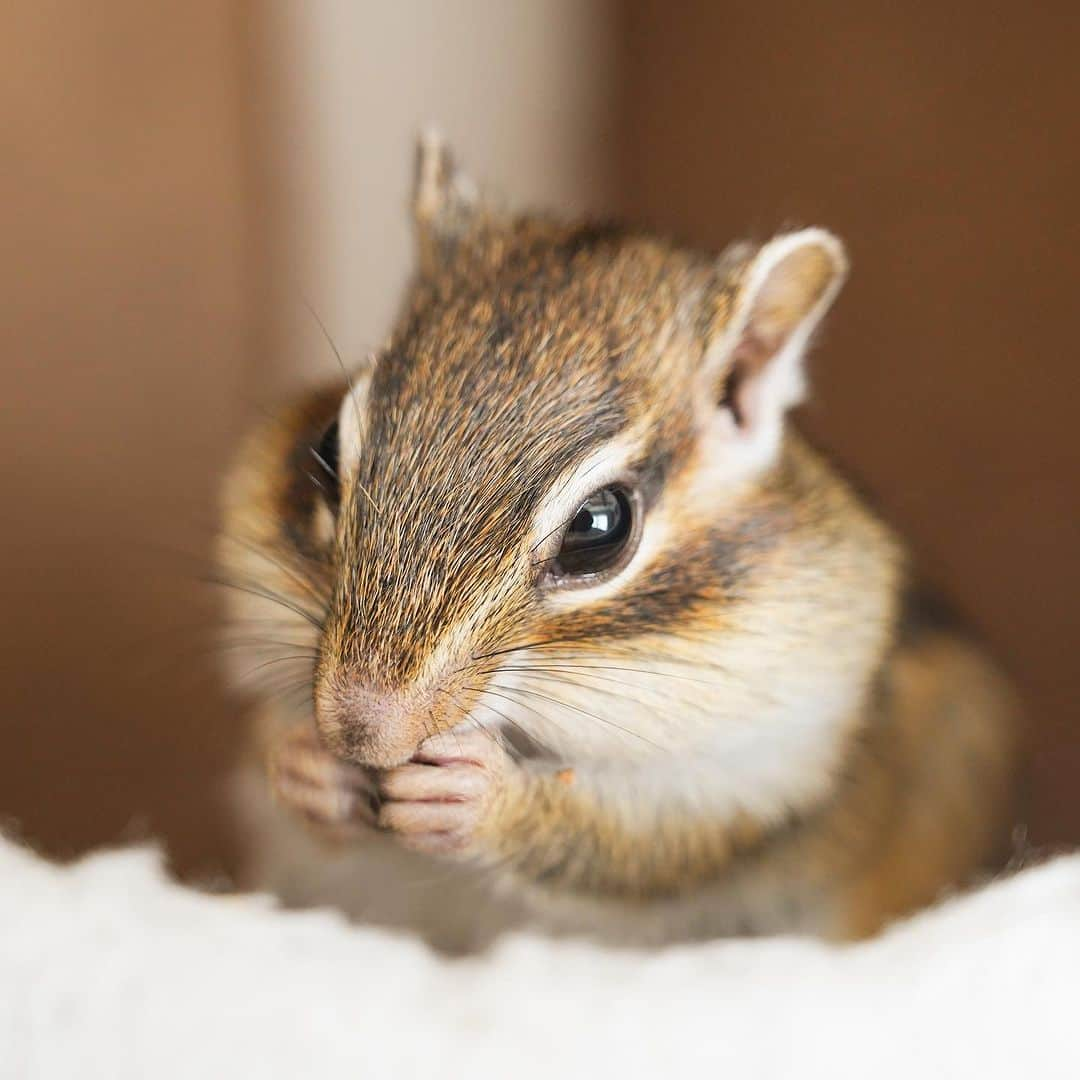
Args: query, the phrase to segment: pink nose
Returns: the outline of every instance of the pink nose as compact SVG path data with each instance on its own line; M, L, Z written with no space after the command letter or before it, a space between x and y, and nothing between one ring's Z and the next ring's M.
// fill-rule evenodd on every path
M315 694L315 719L321 741L336 755L359 764L386 767L404 762L414 753L419 742L418 727L415 710L403 695L330 679L320 682Z

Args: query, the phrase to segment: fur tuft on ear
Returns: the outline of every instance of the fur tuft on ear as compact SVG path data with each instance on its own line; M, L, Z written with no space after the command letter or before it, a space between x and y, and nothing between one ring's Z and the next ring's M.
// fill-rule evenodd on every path
M459 170L451 150L437 131L428 129L418 140L416 174L413 202L413 214L417 229L422 273L432 273L451 258L460 240L472 229L479 212L479 198L477 188L471 179Z
M847 259L841 241L824 229L810 228L778 237L761 247L751 259L742 259L731 301L725 305L723 324L707 351L706 376L713 402L719 402L731 436L753 447L759 460L769 457L779 444L784 412L802 398L805 389L804 356L809 340L842 285L847 272Z

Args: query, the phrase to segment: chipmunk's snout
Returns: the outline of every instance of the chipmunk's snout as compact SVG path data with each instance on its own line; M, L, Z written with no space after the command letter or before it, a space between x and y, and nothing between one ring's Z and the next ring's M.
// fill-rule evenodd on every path
M437 721L426 694L418 694L405 690L387 690L370 687L342 676L331 676L318 681L314 697L316 725L321 740L332 753L353 763L383 768L401 764L410 758L424 737L435 732Z

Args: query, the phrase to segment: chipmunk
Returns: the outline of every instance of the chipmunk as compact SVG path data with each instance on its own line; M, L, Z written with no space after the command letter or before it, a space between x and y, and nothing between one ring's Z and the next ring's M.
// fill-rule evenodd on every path
M309 394L249 439L226 483L221 566L234 595L230 625L263 677L292 663L292 702L264 678L257 739L276 801L262 833L278 832L278 886L295 897L355 896L364 910L394 874L412 875L387 909L457 910L458 928L527 918L626 941L674 941L737 933L806 932L840 940L862 937L974 876L1008 847L1019 723L1013 691L971 641L922 604L900 541L786 419L803 394L806 349L848 272L844 248L832 234L813 227L711 256L629 229L509 213L484 204L442 143L422 143L415 200L420 265L388 344L335 385Z

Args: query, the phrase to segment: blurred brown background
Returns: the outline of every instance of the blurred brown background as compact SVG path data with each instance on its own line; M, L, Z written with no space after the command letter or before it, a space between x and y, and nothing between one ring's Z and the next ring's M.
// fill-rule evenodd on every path
M352 2L150 5L114 0L105 4L23 3L6 7L0 28L0 372L3 376L2 681L0 685L0 812L48 850L64 853L146 832L164 833L183 867L209 868L228 847L216 797L243 723L218 686L205 628L213 622L213 599L202 585L221 464L244 425L293 381L328 372L327 347L295 301L307 296L348 356L380 339L410 257L404 207L414 131L434 120L452 137L475 173L516 201L621 211L710 246L794 224L825 223L847 238L855 270L814 361L816 393L803 418L911 536L927 570L1011 663L1031 703L1036 753L1031 832L1037 842L1080 841L1080 665L1080 570L1076 564L1080 444L1070 423L1076 400L1074 293L1080 284L1075 194L1079 189L1080 17L1063 6L756 4L460 0L384 5Z

